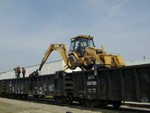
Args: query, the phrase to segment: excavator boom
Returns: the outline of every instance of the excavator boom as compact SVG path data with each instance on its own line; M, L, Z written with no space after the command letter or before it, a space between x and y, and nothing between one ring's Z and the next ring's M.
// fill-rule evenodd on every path
M65 44L51 44L46 52L44 57L43 58L39 68L39 72L41 70L44 64L45 63L52 52L53 51L55 50L59 52L61 55L65 63L67 64L68 54L68 50Z

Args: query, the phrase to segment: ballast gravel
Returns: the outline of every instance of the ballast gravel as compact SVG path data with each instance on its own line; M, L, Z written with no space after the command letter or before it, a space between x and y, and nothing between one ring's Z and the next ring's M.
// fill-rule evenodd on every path
M86 107L78 106L63 106L48 104L37 103L33 102L18 100L4 98L0 98L0 113L150 113L150 108L143 108L135 107L131 109L131 107L125 106L123 104L122 108L124 109L121 109L115 110L111 108L105 109L90 108Z
M30 102L19 100L8 99L4 98L0 98L0 113L103 113L101 112L96 110L96 108L94 111L94 108L88 108L90 109L86 108L87 109L81 107L83 106L77 108L73 108L68 106L62 106L47 104L38 103Z

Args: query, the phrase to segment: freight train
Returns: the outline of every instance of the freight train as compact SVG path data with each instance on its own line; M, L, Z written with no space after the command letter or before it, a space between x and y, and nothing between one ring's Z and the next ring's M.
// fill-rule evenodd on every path
M24 97L24 98L30 95L31 96L40 98L49 97L53 97L55 101L59 104L69 104L73 102L73 101L77 101L83 105L88 106L95 107L103 107L108 105L109 104L113 105L114 108L119 108L123 101L141 102L145 102L149 103L150 101L150 64L145 64L143 65L129 66L109 68L99 68L96 70L97 72L96 76L94 70L88 70L68 73L61 71L54 73L56 74L51 74L40 76L34 77L19 78L0 80L0 95L3 96Z

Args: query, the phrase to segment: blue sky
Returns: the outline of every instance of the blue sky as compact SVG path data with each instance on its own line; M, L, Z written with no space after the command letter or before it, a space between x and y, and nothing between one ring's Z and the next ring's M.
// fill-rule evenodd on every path
M98 48L103 44L106 52L116 54L121 54L126 62L131 61L138 60L142 60L144 55L148 59L150 59L150 55L149 51L150 45L150 0L0 0L0 65L0 72L10 70L17 66L29 66L34 65L40 63L48 47L52 43L64 43L69 45L70 38L82 34L87 35L91 35L95 37L95 43ZM57 60L61 58L57 52L54 52L48 60L47 62Z

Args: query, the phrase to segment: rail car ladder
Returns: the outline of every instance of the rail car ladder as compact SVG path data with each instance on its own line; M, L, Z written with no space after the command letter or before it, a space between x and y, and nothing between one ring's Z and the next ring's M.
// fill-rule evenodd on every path
M64 79L65 80L64 89L66 94L73 94L73 79L71 75L69 74L70 75L67 74Z

